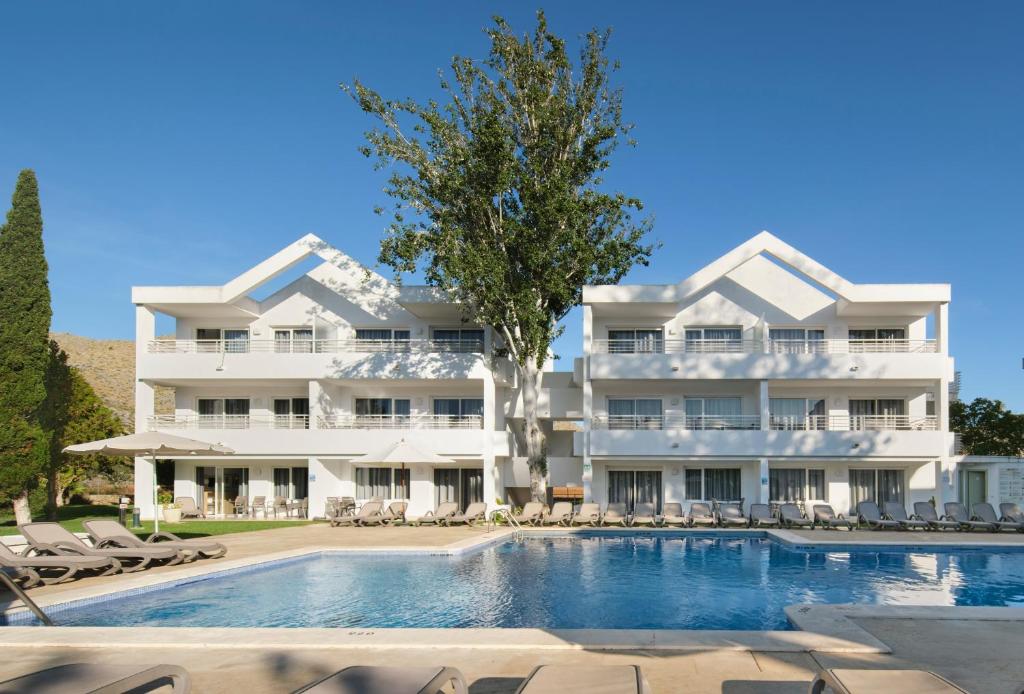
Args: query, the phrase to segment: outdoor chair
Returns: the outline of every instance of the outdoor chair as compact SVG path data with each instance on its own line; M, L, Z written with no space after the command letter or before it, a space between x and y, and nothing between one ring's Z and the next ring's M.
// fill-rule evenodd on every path
M0 692L101 692L108 693L165 691L164 687L171 686L169 694L187 694L191 688L191 681L188 672L179 666L164 664L152 666L148 665L113 665L90 663L74 663L52 667L0 682Z
M191 497L175 497L174 504L181 509L181 518L205 518L205 514L196 504L195 500Z
M171 547L162 547L126 548L103 542L92 548L74 534L57 523L51 522L36 522L18 526L21 533L36 552L58 555L65 554L69 552L83 556L114 558L122 564L121 568L125 573L138 571L147 567L151 562L160 561L168 565L178 564L185 560L186 554Z
M902 503L894 502L885 502L883 505L886 517L899 523L900 527L906 530L917 529L927 530L929 526L928 522L918 519L909 518Z
M655 526L657 518L655 513L656 509L655 504L648 502L639 502L635 504L633 514L630 519L629 525L633 526L642 525Z
M63 552L56 552L46 555L30 555L35 550L30 546L20 554L16 553L0 540L0 568L8 568L23 573L26 580L24 587L31 587L39 583L52 584L71 579L81 571L95 571L104 576L116 573L121 570L120 562L113 557L85 556Z
M879 509L876 503L872 501L862 501L857 504L857 512L860 522L867 525L874 530L881 530L885 529L894 530L901 529L901 524L896 521L883 518Z
M957 531L961 530L961 525L956 520L950 519L945 516L939 517L934 506L928 502L914 502L914 517L927 523L930 528L934 530L952 530Z
M545 508L544 504L540 502L529 502L525 504L521 513L513 516L514 520L521 525L539 525L542 521Z
M827 669L819 672L810 686L810 694L823 694L827 687L836 694L875 694L879 692L913 692L917 694L967 694L966 690L962 689L951 682L932 672L919 670L872 670L850 669Z
M257 496L254 497L250 506L250 515L254 518L256 518L258 513L262 512L265 519L267 514L266 501L266 496Z
M659 525L664 526L675 525L682 527L686 525L687 521L682 509L682 504L677 502L664 503L663 512L659 520Z
M248 515L249 511L249 502L247 496L237 496L234 501L234 515L239 516Z
M625 502L614 502L608 504L602 518L602 525L619 525L626 527L629 523L629 518Z
M1014 521L1000 520L997 516L992 506L986 502L981 502L973 505L972 510L974 516L984 522L991 523L998 531L1009 530L1020 532L1024 531L1024 524Z
M516 694L561 694L569 692L599 692L603 694L651 694L651 689L639 666L633 665L543 665L534 669L516 690Z
M688 524L691 526L699 525L700 526L712 527L716 525L716 519L709 504L702 502L692 502L690 508L688 518Z
M757 503L751 504L750 508L749 525L752 527L778 527L779 521L777 517L772 513L770 505Z
M571 525L587 525L596 526L600 525L602 521L599 504L590 502L581 504L580 509L572 516Z
M337 516L331 519L330 523L332 527L337 527L343 525L365 526L379 524L382 519L382 510L383 502L377 501L367 501L359 510L355 515Z
M573 512L572 502L555 502L552 507L550 513L543 519L543 523L549 525L562 525L567 526L571 523Z
M963 530L986 530L990 532L996 532L997 528L994 524L971 517L968 513L965 505L959 502L946 502L944 506L946 517L957 522Z
M95 546L118 546L129 548L165 547L189 553L189 559L206 558L218 558L227 554L227 549L223 544L209 540L199 539L186 540L176 535L166 532L153 533L144 541L118 522L111 520L87 520L82 522Z
M449 518L457 514L459 510L458 505L454 502L443 502L438 505L437 509L433 511L429 511L423 516L411 521L411 524L415 526L426 525L447 525Z
M840 527L845 527L850 531L854 531L854 525L846 518L841 514L836 514L833 508L828 504L815 504L812 509L814 523L826 529L837 529Z
M288 513L288 504L286 498L282 496L275 496L270 509L276 519L280 513L287 517Z
M351 666L327 676L297 690L292 694L436 694L451 691L455 694L468 694L468 687L464 677L458 669L447 667Z
M732 502L726 502L722 503L718 503L718 514L719 524L723 527L749 527L750 521L744 515L740 504Z
M794 528L805 528L814 529L814 521L805 517L795 503L784 503L779 506L779 513L780 523L783 527L791 529Z
M474 502L469 505L464 513L452 515L448 520L448 525L461 524L472 525L477 522L485 520L486 514L486 504L482 502Z
M1016 503L1005 502L1000 504L1000 508L1001 520L1024 523L1024 513Z
M404 501L393 501L387 508L382 515L381 519L381 523L386 525L402 523L406 523L406 512L408 507L408 503Z

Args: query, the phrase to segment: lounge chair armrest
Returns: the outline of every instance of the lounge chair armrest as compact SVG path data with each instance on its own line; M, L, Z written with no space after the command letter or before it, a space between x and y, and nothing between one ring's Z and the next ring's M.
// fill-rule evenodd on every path
M23 557L28 557L36 555L51 555L56 556L73 554L81 557L82 553L78 548L46 543L37 543L28 547L21 553Z
M106 538L94 543L94 547L97 549L114 548L129 548L124 543L116 538Z
M163 531L152 533L145 541L147 543L157 543L161 541L173 541L180 542L184 540L175 534Z

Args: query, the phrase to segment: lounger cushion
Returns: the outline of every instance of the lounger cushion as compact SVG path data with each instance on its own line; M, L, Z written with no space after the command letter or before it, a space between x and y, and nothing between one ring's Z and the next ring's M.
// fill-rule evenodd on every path
M819 674L819 678L824 680L839 694L874 694L878 692L925 694L967 694L964 690L932 672L917 670L882 670L832 669Z

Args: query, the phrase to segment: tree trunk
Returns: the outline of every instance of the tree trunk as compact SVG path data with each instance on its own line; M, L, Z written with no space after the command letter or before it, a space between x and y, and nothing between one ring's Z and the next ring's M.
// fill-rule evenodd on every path
M16 522L19 525L31 522L32 519L29 504L29 493L27 489L18 496L13 499L13 506Z
M60 508L64 506L66 502L66 493L67 487L63 485L58 484L56 497L55 498L55 504L56 508Z
M51 465L47 472L47 500L46 513L48 521L57 521L57 509L60 505L59 473L57 469Z
M528 357L521 370L523 385L524 419L527 459L530 475L531 498L535 501L546 502L547 461L543 429L538 414L538 400L540 373L536 360L532 357Z

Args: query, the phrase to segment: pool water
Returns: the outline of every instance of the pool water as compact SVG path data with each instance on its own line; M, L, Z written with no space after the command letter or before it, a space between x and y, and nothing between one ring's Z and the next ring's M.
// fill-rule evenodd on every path
M790 628L782 608L790 604L811 603L1024 606L1024 552L954 551L806 551L755 538L595 534L583 536L549 536L504 543L463 557L325 554L266 568L231 574L67 610L58 615L58 624L109 626L353 627L495 627L703 629L781 630Z

